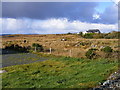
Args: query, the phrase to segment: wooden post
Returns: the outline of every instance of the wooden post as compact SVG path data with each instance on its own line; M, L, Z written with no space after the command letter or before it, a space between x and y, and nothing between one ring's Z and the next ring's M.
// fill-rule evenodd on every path
M50 47L50 55L52 53L52 49Z
M34 51L36 52L36 47L34 47Z

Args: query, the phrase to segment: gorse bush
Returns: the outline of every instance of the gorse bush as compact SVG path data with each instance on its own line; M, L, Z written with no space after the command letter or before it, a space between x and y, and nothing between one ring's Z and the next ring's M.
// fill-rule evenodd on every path
M109 46L107 46L102 49L100 50L103 51L106 53L112 52L114 50Z
M94 48L90 49L86 52L85 56L89 59L95 58L93 57L97 55L96 54L95 51L98 49L92 49Z

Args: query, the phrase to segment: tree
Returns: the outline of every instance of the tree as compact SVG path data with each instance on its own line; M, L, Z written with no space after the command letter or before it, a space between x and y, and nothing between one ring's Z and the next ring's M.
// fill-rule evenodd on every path
M73 34L70 32L66 33L69 34Z
M79 32L79 35L82 36L83 36L83 32Z

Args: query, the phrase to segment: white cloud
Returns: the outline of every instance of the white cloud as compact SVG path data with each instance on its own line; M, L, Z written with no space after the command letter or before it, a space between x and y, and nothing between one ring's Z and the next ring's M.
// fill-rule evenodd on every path
M29 19L27 18L20 19L8 18L2 18L1 20L0 18L0 23L2 23L2 32L4 33L19 34L30 34L34 33L39 34L50 34L61 33L76 32L84 31L90 29L99 29L103 32L114 31L112 30L117 30L118 27L117 24L105 24L91 23L83 22L75 20L74 21L70 21L66 18L62 18L56 19L55 18L44 20Z
M113 0L117 5L120 0Z
M94 14L93 16L93 20L97 19L101 19L99 14Z

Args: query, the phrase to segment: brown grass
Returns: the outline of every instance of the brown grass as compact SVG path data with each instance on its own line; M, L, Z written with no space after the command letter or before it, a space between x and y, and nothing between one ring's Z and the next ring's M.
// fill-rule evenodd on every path
M118 48L118 39L86 39L79 37L81 36L75 35L59 34L50 34L46 35L14 35L10 36L10 35L4 37L3 35L2 40L2 47L4 48L5 45L11 43L18 44L22 46L30 46L34 43L38 43L42 45L43 45L43 47L47 49L51 48L55 50L52 53L52 54L62 56L69 56L71 55L73 57L85 57L85 53L88 49L92 48L92 46L96 45L96 47L94 48L100 49L101 46L110 46L115 50L119 49ZM67 41L62 41L60 40L64 38L65 39L67 39ZM86 45L80 45L80 43L84 43ZM27 40L26 44L25 42L24 44L24 40ZM71 53L70 55L70 51L71 49Z

